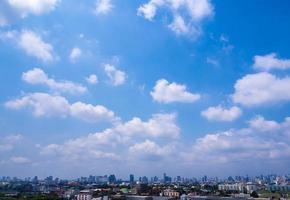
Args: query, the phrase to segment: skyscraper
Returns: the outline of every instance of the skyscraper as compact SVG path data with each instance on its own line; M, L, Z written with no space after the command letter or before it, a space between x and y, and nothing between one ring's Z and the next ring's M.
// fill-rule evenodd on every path
M113 174L109 176L108 179L109 183L115 183L116 182L116 178L114 174Z
M134 175L132 174L130 174L130 183L133 183L134 181Z

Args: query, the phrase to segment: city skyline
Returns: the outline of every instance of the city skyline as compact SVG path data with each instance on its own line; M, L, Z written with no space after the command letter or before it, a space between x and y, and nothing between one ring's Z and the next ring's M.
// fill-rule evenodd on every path
M176 199L184 200L191 199L225 199L250 199L257 198L262 199L277 198L288 198L290 189L289 181L290 175L277 176L279 175L260 175L255 177L243 176L228 177L227 179L221 179L204 176L200 178L184 178L180 176L173 178L164 173L163 177L159 178L155 176L150 178L144 176L134 181L134 175L130 174L129 179L131 180L118 179L114 174L102 176L95 176L91 175L87 177L82 177L70 180L57 178L51 176L41 179L36 176L32 178L30 177L23 179L4 177L0 177L0 198L20 199L24 198L29 199L65 199L78 200L129 199L133 200L148 199L154 200L155 199L163 200Z
M222 177L232 175L289 174L290 158L290 24L290 2L286 0L276 1L246 0L144 0L130 1L104 0L81 1L75 0L29 0L25 2L20 0L2 0L0 4L0 93L0 176L23 177L31 176L73 178L93 174L116 174L122 178L132 174L143 174L149 177L166 172L174 176L200 177L204 175Z
M101 184L109 184L116 183L121 184L125 182L130 183L139 184L146 183L144 184L153 183L175 183L179 182L186 183L225 183L242 182L246 183L263 181L271 183L271 182L278 181L286 182L289 181L289 174L280 175L274 174L263 174L251 176L247 175L231 175L227 177L223 177L211 176L204 175L200 177L185 177L177 175L178 176L172 176L168 174L164 173L163 174L151 176L130 174L126 177L119 177L115 174L95 175L91 175L76 177L69 179L64 178L60 177L55 177L51 175L46 177L40 177L36 175L29 177L20 177L0 176L0 181L6 182L13 181L27 181L31 182L42 181L51 181L55 182L64 181L68 181L89 182L87 183L93 182Z

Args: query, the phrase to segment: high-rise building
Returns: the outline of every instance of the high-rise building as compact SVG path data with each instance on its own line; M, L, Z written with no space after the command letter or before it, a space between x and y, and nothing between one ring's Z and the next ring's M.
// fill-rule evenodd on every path
M146 184L147 182L148 184L148 179L145 175L144 177L143 175L142 180L141 182Z
M156 176L154 176L153 180L155 183L158 182L158 177Z
M166 175L166 173L164 173L163 176L163 182L166 183L171 183L172 179L172 178Z
M163 180L165 184L166 181L166 173L163 173Z
M114 174L110 175L108 178L108 182L111 183L115 183L116 182L116 178Z
M205 174L202 178L202 182L207 182L208 180L206 175Z
M91 175L88 177L88 182L91 183L97 182L96 181L96 177Z
M35 176L32 180L33 183L37 183L38 181L38 176Z
M134 183L134 175L132 174L130 174L130 183Z

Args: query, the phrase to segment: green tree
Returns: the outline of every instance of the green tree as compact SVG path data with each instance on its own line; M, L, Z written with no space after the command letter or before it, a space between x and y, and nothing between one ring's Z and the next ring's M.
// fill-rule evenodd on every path
M249 195L254 198L258 198L259 196L257 192L255 191L254 191Z

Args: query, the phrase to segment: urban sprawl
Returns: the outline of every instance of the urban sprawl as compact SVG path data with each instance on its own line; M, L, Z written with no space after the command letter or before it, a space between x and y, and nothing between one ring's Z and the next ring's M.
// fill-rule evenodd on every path
M262 175L254 177L244 176L231 176L225 179L213 178L205 176L198 178L184 178L180 176L172 178L164 173L161 178L156 176L149 178L145 176L136 178L133 174L129 175L128 180L117 179L115 175L93 176L83 177L73 180L64 180L50 176L44 179L40 179L36 176L32 178L18 179L20 178L0 177L0 200L26 199L59 200L63 199L76 200L171 200L178 199L182 200L201 199L290 199L290 175L279 176L277 175Z

